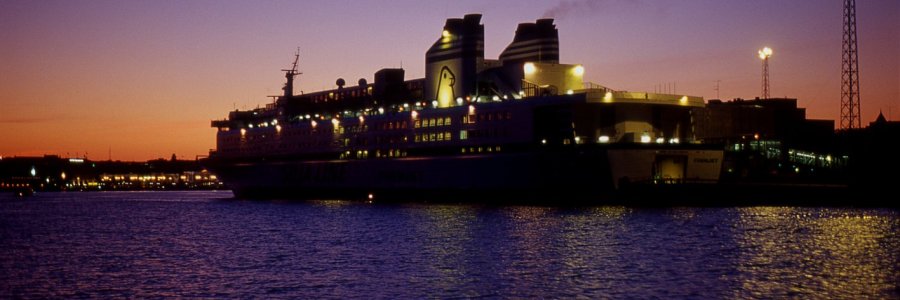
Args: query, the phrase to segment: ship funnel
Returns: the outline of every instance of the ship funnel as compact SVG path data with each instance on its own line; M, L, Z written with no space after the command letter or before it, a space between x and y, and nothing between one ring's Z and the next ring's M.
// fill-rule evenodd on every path
M503 64L531 62L559 63L559 48L558 31L556 27L553 23L553 19L539 19L534 23L523 23L519 24L512 43L506 47L499 57Z
M469 14L461 18L455 18L447 19L439 38L426 53L426 75L424 91L424 98L428 101L437 101L440 108L455 105L456 98L474 95L476 91L477 74L484 61L484 27L481 23L481 14Z

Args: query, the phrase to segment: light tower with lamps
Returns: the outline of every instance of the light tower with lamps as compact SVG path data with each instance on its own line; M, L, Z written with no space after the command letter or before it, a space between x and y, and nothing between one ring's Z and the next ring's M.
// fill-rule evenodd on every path
M762 98L767 99L770 97L769 80L769 71L768 62L773 53L772 49L768 47L764 47L764 48L758 51L759 58L763 61L762 82Z

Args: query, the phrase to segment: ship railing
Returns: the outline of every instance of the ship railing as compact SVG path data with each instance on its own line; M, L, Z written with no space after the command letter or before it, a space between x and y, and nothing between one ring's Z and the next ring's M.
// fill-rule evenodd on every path
M587 90L601 90L604 92L617 92L617 91L602 85L592 82L583 82L583 88Z
M523 97L533 97L537 95L538 95L540 86L534 83L533 83L526 80L522 80L522 87Z
M530 82L526 80L522 80L522 96L525 98L530 97L541 96L558 95L558 87L551 85L540 85Z

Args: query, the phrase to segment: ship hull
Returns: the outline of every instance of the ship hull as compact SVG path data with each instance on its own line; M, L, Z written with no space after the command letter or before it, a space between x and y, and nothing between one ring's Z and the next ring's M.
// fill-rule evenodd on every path
M502 202L509 199L524 200L539 200L544 197L590 195L610 191L613 187L606 152L601 150L586 151L506 153L436 157L423 157L370 160L334 160L320 161L274 160L247 162L212 161L211 167L239 198L350 199L368 200L370 195L380 201L469 201Z
M698 161L690 155L703 155L721 158L721 150L655 150L651 148L631 149L612 149L604 147L571 147L566 149L512 153L358 160L310 160L270 159L250 161L211 159L208 166L233 190L236 197L251 199L337 199L386 202L401 201L428 202L470 202L487 203L594 204L614 203L616 192L625 184L647 183L653 176L653 164L661 152L668 158L673 152L684 151L685 161ZM704 178L703 182L714 182L718 176L717 168L714 178ZM635 169L646 170L638 176ZM683 167L687 170L693 167L689 164ZM683 186L694 183L678 182Z

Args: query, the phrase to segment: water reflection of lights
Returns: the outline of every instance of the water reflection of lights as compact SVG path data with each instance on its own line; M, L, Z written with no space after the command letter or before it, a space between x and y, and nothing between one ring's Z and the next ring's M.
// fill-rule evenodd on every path
M857 298L882 294L885 290L896 289L897 280L897 245L883 245L885 237L896 234L896 215L892 218L875 211L864 211L845 209L824 209L769 207L756 207L739 209L740 218L735 226L744 234L736 237L740 253L737 278L742 288L736 292L736 298L776 297L792 297ZM893 263L884 260L894 256Z

